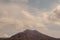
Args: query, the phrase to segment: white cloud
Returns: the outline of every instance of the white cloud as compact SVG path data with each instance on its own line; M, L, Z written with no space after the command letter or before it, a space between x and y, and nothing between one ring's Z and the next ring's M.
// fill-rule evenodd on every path
M0 13L2 16L0 18L0 33L3 33L11 36L12 35L16 33L24 30L25 29L35 29L39 28L41 30L48 30L45 26L44 24L40 23L42 21L35 16L31 15L29 11L28 11L26 7L28 5L24 6L22 5L20 6L16 4L8 4L10 5L6 4L0 4L0 11L1 9ZM23 9L23 7L24 7L24 8ZM3 25L2 26L2 24L3 24ZM4 35L3 34L3 36L4 36Z
M60 24L59 18L57 19L57 17L55 16L56 13L53 12L55 11L56 8L53 9L52 11L41 12L40 10L35 9L37 14L38 13L36 16L31 15L31 13L28 11L27 5L24 4L20 4L20 6L16 4L0 4L0 13L2 16L0 17L0 33L4 33L3 37L5 35L6 36L6 34L10 36L16 33L25 30L25 29L35 29L41 32L43 32L43 33L53 36L59 34L60 32L57 33L56 31L49 30L46 25L48 25L48 24L58 24L59 25ZM58 8L59 9L59 7ZM45 25L45 24L47 24ZM10 34L10 33L12 33ZM59 11L59 10L58 10ZM55 34L54 34L55 33Z
M4 33L5 34L1 33L0 34L0 38L5 37L9 37L9 35L8 35Z
M51 23L55 24L60 25L60 5L58 4L53 10L51 14L50 15L49 17L48 15L50 22Z

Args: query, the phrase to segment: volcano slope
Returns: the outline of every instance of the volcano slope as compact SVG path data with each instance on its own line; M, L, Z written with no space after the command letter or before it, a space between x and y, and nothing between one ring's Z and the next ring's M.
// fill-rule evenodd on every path
M27 30L29 29L26 30L23 32L18 33L9 38L0 38L0 40L60 40L60 38L54 38L41 33L35 30Z

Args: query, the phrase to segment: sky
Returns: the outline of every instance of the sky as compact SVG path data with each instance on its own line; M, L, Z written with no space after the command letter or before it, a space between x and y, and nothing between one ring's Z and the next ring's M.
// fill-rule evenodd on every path
M0 0L0 37L9 37L15 34L25 30L27 29L36 30L42 33L53 37L60 38L60 1L58 0Z

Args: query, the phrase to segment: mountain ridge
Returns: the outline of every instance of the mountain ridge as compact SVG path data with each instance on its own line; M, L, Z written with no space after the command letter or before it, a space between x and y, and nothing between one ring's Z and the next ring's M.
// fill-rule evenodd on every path
M39 32L35 30L30 30L28 29L24 31L16 34L12 36L9 38L0 38L0 40L60 40L60 38L56 38L52 37L49 36Z

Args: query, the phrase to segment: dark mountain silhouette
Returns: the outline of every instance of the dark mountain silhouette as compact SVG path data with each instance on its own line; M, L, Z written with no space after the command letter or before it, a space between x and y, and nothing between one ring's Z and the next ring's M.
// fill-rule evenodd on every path
M54 38L41 33L35 30L27 30L29 29L25 30L24 32L19 32L21 33L16 34L9 38L0 38L0 40L60 40L59 38Z

